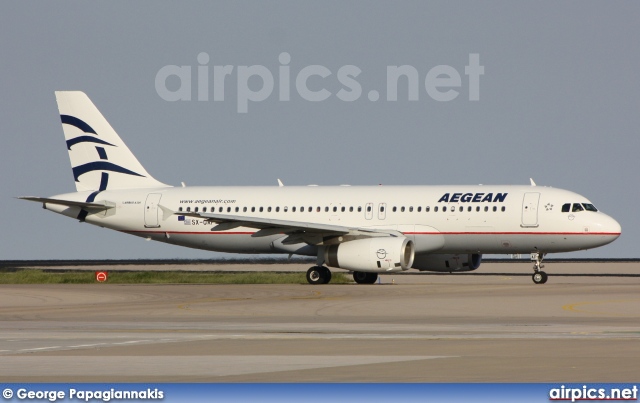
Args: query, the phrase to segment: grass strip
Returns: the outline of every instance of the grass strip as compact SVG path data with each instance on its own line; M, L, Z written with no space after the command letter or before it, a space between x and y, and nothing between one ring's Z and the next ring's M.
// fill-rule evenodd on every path
M202 273L171 271L153 271L123 272L113 271L108 273L108 279L107 284L307 284L305 273L242 272L238 273ZM12 272L0 272L0 284L88 284L97 283L94 272L88 271L76 271L54 272L32 269L25 269ZM349 277L342 273L333 273L331 284L344 284L352 282Z

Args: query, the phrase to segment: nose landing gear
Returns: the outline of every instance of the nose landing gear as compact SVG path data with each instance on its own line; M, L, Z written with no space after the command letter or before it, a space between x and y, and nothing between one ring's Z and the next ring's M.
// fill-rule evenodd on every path
M531 259L534 263L534 268L533 266L534 274L532 275L532 279L535 284L543 284L547 282L549 276L545 272L541 270L545 266L541 264L544 258L545 253L535 252L531 254Z

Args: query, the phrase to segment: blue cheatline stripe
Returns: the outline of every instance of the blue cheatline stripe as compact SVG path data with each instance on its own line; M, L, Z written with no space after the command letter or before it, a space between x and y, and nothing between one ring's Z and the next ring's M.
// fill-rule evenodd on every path
M60 115L62 124L67 124L78 128L86 133L92 133L97 135L96 131L90 126L85 122L80 119L77 118L69 115Z
M88 172L99 170L110 171L121 173L134 176L144 177L144 175L139 174L127 169L109 162L105 161L97 161L78 166L72 168L74 176L75 181L79 182L78 177Z
M102 147L96 147L96 149L101 160L106 160L108 159L107 156L105 149Z
M89 142L101 144L106 145L112 146L116 146L103 140L98 138L96 138L89 136L80 136L66 141L67 146L68 150L71 150L71 147L76 144L85 142Z

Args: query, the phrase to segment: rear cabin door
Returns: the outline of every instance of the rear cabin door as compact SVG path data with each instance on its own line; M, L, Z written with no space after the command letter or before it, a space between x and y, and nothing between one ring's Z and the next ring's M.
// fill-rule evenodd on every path
M524 194L522 209L522 227L538 227L538 206L540 195L540 193L535 192L529 192Z
M157 193L152 193L147 195L144 211L145 227L150 228L155 228L160 227L158 218L158 214L159 210L158 206L162 195Z

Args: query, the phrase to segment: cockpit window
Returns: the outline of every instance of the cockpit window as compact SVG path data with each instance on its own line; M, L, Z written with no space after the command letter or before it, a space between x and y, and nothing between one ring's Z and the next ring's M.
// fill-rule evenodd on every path
M596 212L598 211L596 207L592 204L586 203L582 203L582 206L586 209L584 210Z
M567 203L562 206L562 210L560 211L565 212L570 212L571 207L571 203Z
M572 212L576 212L583 211L584 209L581 204L577 203L574 203L572 208Z

